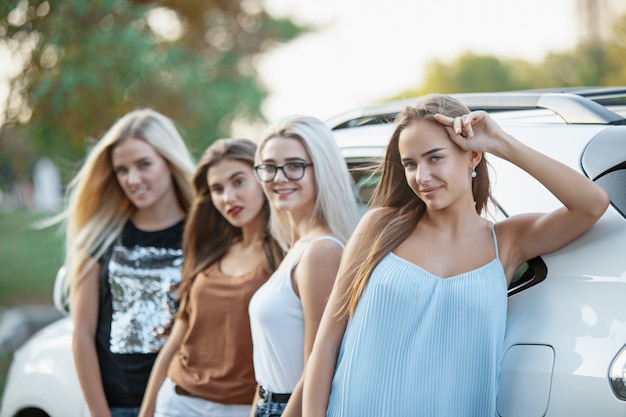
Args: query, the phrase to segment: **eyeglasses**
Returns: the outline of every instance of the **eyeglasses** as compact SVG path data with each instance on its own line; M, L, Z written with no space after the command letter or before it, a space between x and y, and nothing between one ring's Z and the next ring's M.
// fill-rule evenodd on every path
M305 173L306 168L313 165L312 163L295 162L291 162L283 165L284 166L279 166L272 164L262 164L254 167L258 179L263 182L270 182L274 180L278 171L281 170L283 174L288 180L295 181L302 179Z

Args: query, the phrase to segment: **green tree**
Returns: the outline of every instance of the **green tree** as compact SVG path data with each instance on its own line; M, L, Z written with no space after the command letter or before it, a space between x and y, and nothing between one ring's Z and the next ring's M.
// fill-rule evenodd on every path
M564 87L626 85L626 79L626 16L622 16L614 26L612 38L608 42L596 43L584 43L577 46L573 50L562 53L548 53L541 63L532 63L521 60L502 59L491 55L477 55L468 51L448 63L437 60L430 61L426 66L424 79L417 88L409 89L388 99L393 100L404 97L418 96L432 92L446 93L483 92Z
M612 39L608 44L606 52L607 61L612 69L605 76L604 81L609 85L626 85L626 63L624 58L626 55L626 15L624 15L615 23L613 30L614 35Z
M294 38L310 28L301 27L285 19L272 18L263 8L261 0L213 0L209 1L143 0L3 0L0 4L0 44L9 49L15 62L23 61L23 69L10 82L10 95L5 107L5 123L0 132L0 148L7 137L29 138L40 155L50 156L69 171L74 171L69 165L84 156L86 139L100 137L112 122L128 111L140 107L151 107L171 117L181 129L196 156L213 140L228 135L233 120L261 121L260 105L267 93L259 81L253 63L258 54L277 44Z
M626 53L626 15L617 21L613 28L613 36L606 42L584 43L577 46L573 51L560 54L548 54L539 69L544 75L539 86L599 86L622 85L626 84L626 61L624 57Z
M468 51L461 55L450 63L446 63L439 60L433 60L426 64L424 79L421 86L416 89L408 90L393 98L422 95L430 92L447 93L478 92L486 92L529 88L531 84L525 75L528 71L530 64L520 60L503 60L491 55L477 55Z
M597 44L582 44L577 46L574 51L558 54L554 53L548 54L540 65L540 72L541 76L536 78L535 87L554 87L593 86L605 85L604 79L609 70L609 66L606 57L606 44Z

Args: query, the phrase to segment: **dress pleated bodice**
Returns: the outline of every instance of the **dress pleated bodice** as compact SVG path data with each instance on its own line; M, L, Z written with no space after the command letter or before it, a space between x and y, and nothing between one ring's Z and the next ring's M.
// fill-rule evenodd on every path
M354 314L348 323L339 354L327 412L328 417L408 416L441 417L492 417L496 415L497 380L506 323L507 291L506 278L498 254L495 232L492 228L497 257L480 268L449 278L440 278L391 252L381 260L372 273Z

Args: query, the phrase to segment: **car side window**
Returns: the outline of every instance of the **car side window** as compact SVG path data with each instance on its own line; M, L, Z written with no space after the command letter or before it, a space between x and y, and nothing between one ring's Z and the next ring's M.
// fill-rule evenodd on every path
M547 268L541 257L536 257L523 263L516 271L508 289L508 296L511 296L535 285L539 283L545 279L547 275Z
M369 204L375 188L378 183L378 176L374 173L377 165L376 160L370 159L369 160L353 161L348 161L348 167L353 179L356 190L357 203L362 214L369 208Z
M596 178L595 182L605 190L609 196L612 204L619 213L626 219L626 162L621 163L623 164L618 165L607 172Z

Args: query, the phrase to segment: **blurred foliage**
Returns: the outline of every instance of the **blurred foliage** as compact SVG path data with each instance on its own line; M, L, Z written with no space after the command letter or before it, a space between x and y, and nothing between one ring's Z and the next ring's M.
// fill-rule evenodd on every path
M27 173L32 171L32 167L35 165L37 153L31 140L30 141L19 132L15 131L11 134L3 134L0 127L0 190L7 190L14 184L22 180L19 173Z
M29 305L51 305L54 282L57 270L63 261L63 239L56 228L37 229L33 225L45 219L49 215L24 212L26 211L12 212L0 211L0 233L5 239L0 240L0 262L3 266L0 270L0 309ZM5 385L6 378L13 355L9 354L0 354L0 393L2 393Z
M0 354L0 392L3 392L5 385L6 380L6 376L10 367L13 355L11 354Z
M626 85L626 15L618 19L613 29L613 36L609 42L581 44L569 52L547 54L542 62L536 64L521 60L503 59L489 55L478 55L468 51L452 61L447 63L437 60L430 61L426 66L424 79L418 88L408 89L388 99L393 100L423 95L431 92L446 93L484 92L547 88L590 86L607 86Z
M0 309L19 305L38 304L51 304L54 282L57 270L63 262L64 250L64 241L60 229L55 227L43 228L37 228L36 224L48 218L51 214L22 211L0 211L0 235L8 238L0 240L0 263L4 266L0 270Z
M289 20L272 18L263 8L262 0L199 0L187 1L165 0L1 0L0 5L0 45L9 49L15 64L24 68L11 79L9 98L5 108L5 123L0 132L0 154L7 155L33 154L49 157L59 164L66 180L68 171L74 172L73 165L84 156L86 139L100 137L113 122L127 112L140 107L151 107L171 117L179 127L194 154L198 156L205 147L217 138L227 136L233 120L262 121L260 106L267 93L259 81L253 65L256 56L281 42L286 42L312 28L297 26ZM0 174L6 162L0 159Z

